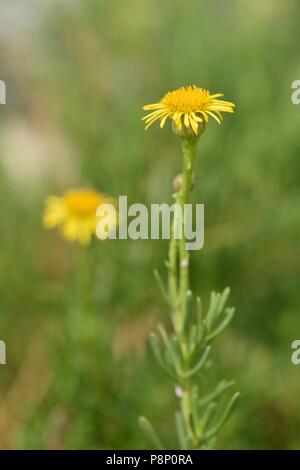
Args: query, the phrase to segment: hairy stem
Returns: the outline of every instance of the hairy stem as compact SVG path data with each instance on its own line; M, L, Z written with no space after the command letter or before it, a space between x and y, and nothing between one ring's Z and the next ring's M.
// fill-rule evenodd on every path
M168 281L169 297L172 305L175 312L177 312L178 304L178 282L177 278L178 274L177 257L177 252L178 248L177 241L175 238L175 233L177 222L178 224L177 218L177 214L175 213L172 223L171 230L171 238L169 248L168 258L169 262L169 274ZM179 194L177 192L176 197L176 203L178 203Z
M196 142L185 139L182 140L183 162L182 185L179 194L178 201L181 207L182 219L182 227L181 238L179 242L180 279L179 285L180 293L180 322L181 320L180 328L182 329L186 311L186 295L189 285L189 253L186 248L185 229L185 204L187 204L191 188L194 170L194 166L196 149Z
M186 248L185 229L185 206L188 202L190 192L193 178L197 140L183 139L181 140L183 157L182 184L180 189L176 195L176 202L180 207L181 211L175 211L172 226L172 236L169 249L169 293L175 313L174 327L176 335L181 339L179 343L183 361L183 373L189 372L190 364L187 347L186 338L183 334L183 329L186 313L186 299L189 286L189 253ZM192 386L190 378L178 378L183 390L183 395L181 405L181 411L187 439L192 445L196 444L191 422L191 412ZM176 241L175 233L180 227L180 238ZM178 226L181 222L181 227Z
M178 201L181 207L182 219L182 235L179 244L179 263L180 267L179 276L179 288L180 306L179 327L182 332L186 314L186 303L187 291L189 287L189 253L186 248L185 229L185 206L188 202L193 177L196 148L196 142L188 140L182 140L183 163L182 184L179 194ZM182 402L182 413L188 439L193 443L194 439L194 435L191 423L191 406L192 392L191 381L188 377L187 379L182 380L183 393ZM184 372L188 371L190 366L186 342L186 338L181 333L180 337L180 346L183 359Z

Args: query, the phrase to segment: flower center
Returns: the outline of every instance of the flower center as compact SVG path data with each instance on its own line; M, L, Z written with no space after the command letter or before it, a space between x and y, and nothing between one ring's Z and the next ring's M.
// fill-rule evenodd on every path
M73 190L68 192L65 197L65 202L68 208L73 214L82 216L89 215L96 215L96 210L100 203L102 199L98 192L91 190L79 189L77 190Z
M182 87L174 91L167 93L162 100L162 103L167 107L173 112L181 112L185 113L194 112L205 109L206 106L210 99L210 95L208 91L204 89L190 86L186 87Z

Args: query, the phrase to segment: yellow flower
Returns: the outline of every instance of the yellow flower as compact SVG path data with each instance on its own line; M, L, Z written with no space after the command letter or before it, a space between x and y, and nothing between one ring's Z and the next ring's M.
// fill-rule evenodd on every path
M171 118L179 131L181 130L183 125L187 128L191 128L194 134L198 135L202 126L199 128L199 124L205 125L208 121L209 116L216 120L218 124L221 124L222 118L221 112L233 113L235 105L233 103L219 99L223 94L219 93L211 95L209 91L195 86L182 87L167 93L160 102L144 106L143 109L153 111L142 119L145 121L145 129L148 129L156 120L160 120L160 126L162 129L168 117Z
M88 245L91 241L92 237L96 232L96 228L97 224L100 219L96 214L98 206L102 204L109 203L115 205L115 201L107 196L92 189L82 189L80 188L67 191L61 197L51 196L47 198L43 221L45 228L50 229L57 227L59 228L64 238L70 241L77 241L82 245Z

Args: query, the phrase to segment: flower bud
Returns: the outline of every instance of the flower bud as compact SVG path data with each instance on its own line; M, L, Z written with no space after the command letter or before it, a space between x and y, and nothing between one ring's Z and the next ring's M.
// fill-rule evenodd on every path
M181 188L182 184L182 174L178 174L178 176L177 174L173 180L173 187L176 192L179 192Z
M173 187L176 193L178 193L180 191L182 184L182 174L177 174L173 180ZM194 187L195 180L193 175L190 189L191 191Z
M201 134L204 132L205 128L205 123L199 123L198 126L198 131L196 135L195 133L191 127L191 126L186 127L183 123L180 130L179 128L178 128L174 121L172 121L172 130L174 134L175 134L182 139L197 141Z

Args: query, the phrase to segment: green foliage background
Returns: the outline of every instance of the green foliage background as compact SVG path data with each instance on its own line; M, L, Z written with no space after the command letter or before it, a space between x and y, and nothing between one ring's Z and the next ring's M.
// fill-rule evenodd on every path
M165 0L85 0L74 2L57 2L44 11L38 26L0 39L1 78L8 83L8 104L0 108L0 240L0 338L7 342L7 365L0 368L0 448L147 448L147 444L136 423L140 413L149 417L169 447L175 447L173 412L176 403L173 387L148 352L147 337L158 320L166 322L168 313L151 273L157 266L162 273L167 250L167 241L120 241L94 242L89 254L93 279L91 294L96 309L86 323L83 339L74 339L76 303L74 288L75 247L68 245L54 233L46 233L40 224L44 198L79 184L92 186L113 196L126 194L130 203L170 202L173 176L181 170L180 146L168 127L163 132L156 125L146 134L140 121L143 104L157 101L166 91L193 83L223 94L238 105L236 114L226 116L220 129L213 121L200 141L193 201L205 203L205 248L192 254L192 286L207 305L210 290L232 286L231 303L237 307L236 318L215 349L215 375L235 379L242 394L239 408L222 432L217 448L236 449L299 449L300 403L300 369L290 363L291 343L300 336L299 299L300 107L291 104L291 82L300 78L299 1L281 0ZM19 126L30 130L31 140L20 140L21 133L9 135ZM55 147L63 141L65 164ZM35 160L25 158L33 151Z

